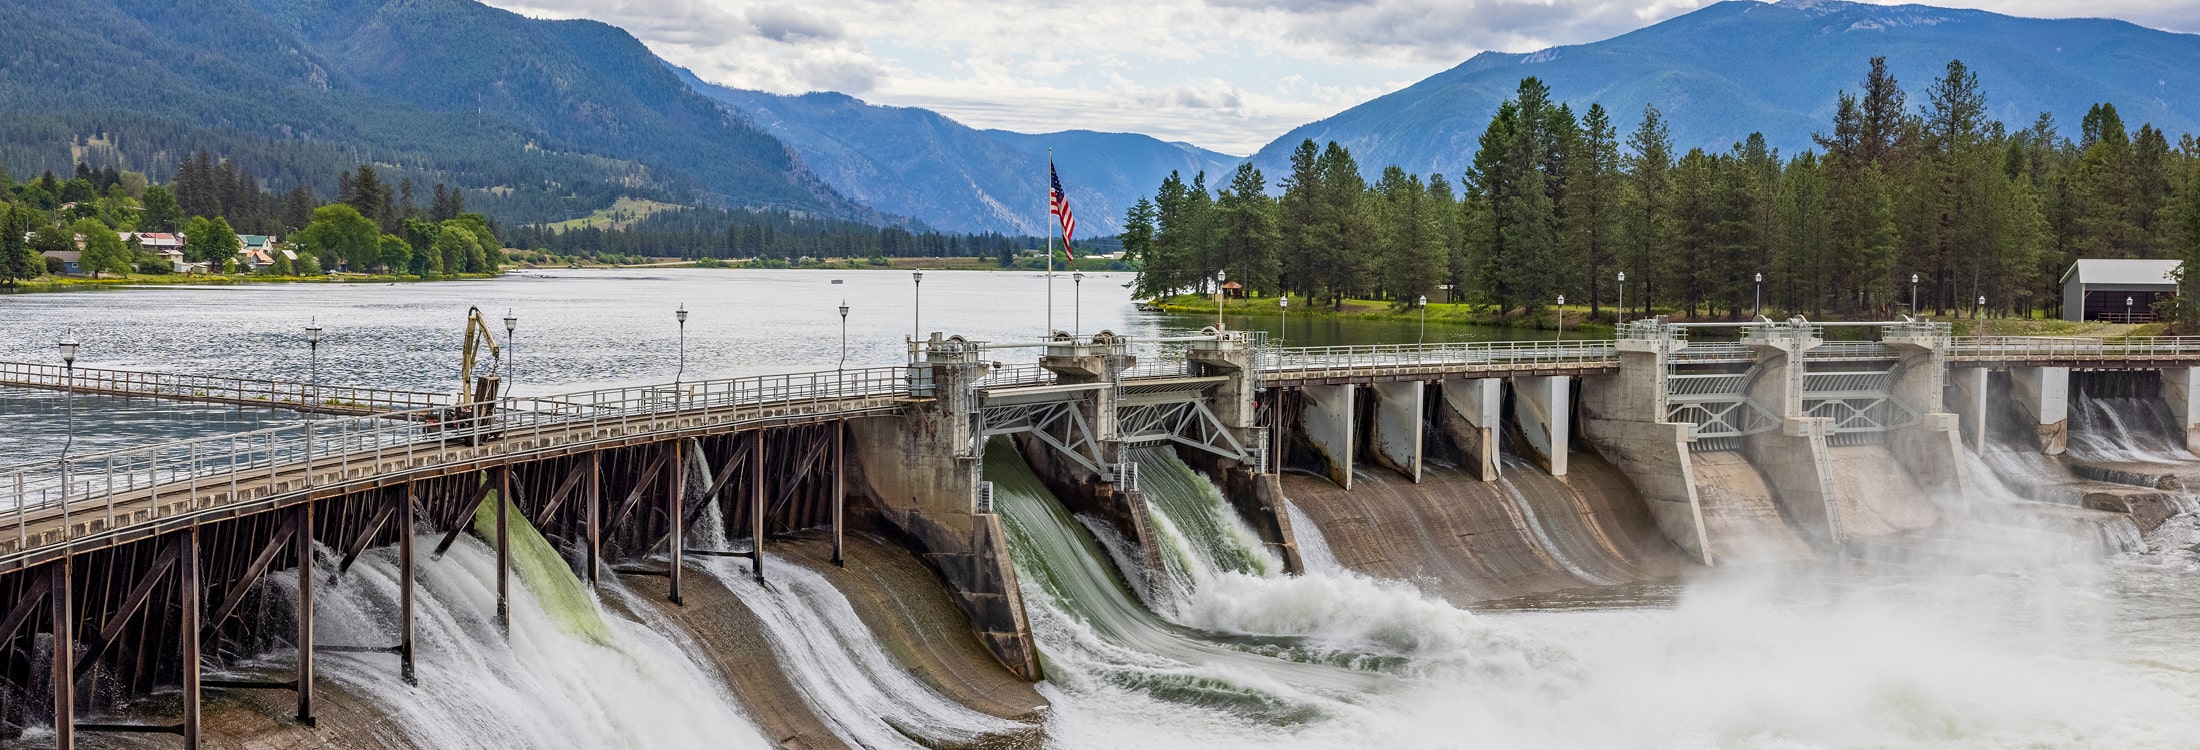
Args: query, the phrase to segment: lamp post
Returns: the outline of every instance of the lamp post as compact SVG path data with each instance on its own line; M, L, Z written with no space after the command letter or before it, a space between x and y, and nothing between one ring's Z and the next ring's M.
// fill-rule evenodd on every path
M1226 272L1218 269L1215 276L1216 288L1215 294L1217 309L1217 324L1215 329L1219 332L1224 330L1223 313L1223 294L1222 285L1226 278Z
M1977 306L1974 310L1974 319L1978 319L1982 316L1987 300L1985 296L1982 295L1977 298Z
M1419 332L1417 335L1417 344L1421 343L1425 343L1425 323L1427 299L1425 295L1420 295L1417 299L1417 306L1419 309Z
M1624 294L1625 288L1626 274L1623 270L1617 273L1618 291L1618 302L1615 315L1615 328L1624 325L1625 317Z
M2133 297L2127 295L2126 302L2127 311L2125 324L2131 324L2134 320L2132 309L2135 301Z
M1286 291L1279 299L1279 307L1282 311L1282 329L1278 341L1287 339L1288 335L1288 311L1289 303L1288 294Z
M675 382L676 389L684 378L684 329L688 316L683 303L676 311L675 315L679 330L679 351Z
M1073 272L1073 338L1081 335L1081 281L1083 276L1082 272Z
M1910 282L1912 286L1912 292L1910 302L1911 316L1920 316L1917 305L1917 286L1919 282L1919 274L1913 272L1910 276Z
M1560 294L1557 298L1557 336L1556 341L1563 341L1563 332L1565 296Z
M850 309L844 299L838 308L841 324L841 345L840 368L844 370L846 360L847 328L847 319Z
M505 360L505 377L502 390L507 394L511 393L516 379L516 347L514 341L518 319L509 307L503 320L507 332Z
M1753 318L1762 317L1761 312L1761 305L1763 274L1759 272L1754 274L1755 290L1755 296L1753 304Z
M913 330L912 341L922 341L921 322L921 283L923 276L922 271L913 271L912 276L915 287L915 297L913 319Z
M312 427L317 418L314 410L319 404L318 393L317 350L323 329L317 323L317 318L309 318L309 325L305 328L306 338L309 345L309 384L313 407L306 411L306 424L304 430L304 436L308 467L308 476L310 482L312 460L314 453L314 437Z
M73 365L79 344L73 337L66 333L58 343L59 353L64 361L66 374L63 382L65 395L65 441L61 454L63 475L63 491L65 499L69 487L67 458L73 444Z

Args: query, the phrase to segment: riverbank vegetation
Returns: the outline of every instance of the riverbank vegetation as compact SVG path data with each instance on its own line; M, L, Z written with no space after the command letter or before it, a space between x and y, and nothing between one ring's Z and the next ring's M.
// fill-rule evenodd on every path
M1665 311L1682 317L1738 319L1760 308L1772 316L1851 317L1909 313L1912 293L1923 313L2033 318L2060 304L2059 276L2075 258L2200 258L2200 142L2141 124L2134 132L2107 102L2088 109L2072 138L2049 112L2014 128L1988 118L1980 81L1959 61L1950 62L1915 107L1880 59L1873 59L1857 93L1844 92L1817 149L1784 157L1755 133L1728 149L1676 149L1654 104L1625 138L1599 103L1578 112L1530 77L1492 119L1464 176L1413 175L1393 165L1370 185L1345 147L1304 142L1294 151L1278 197L1269 197L1267 177L1248 163L1210 187L1208 175L1172 175L1127 213L1123 247L1144 266L1135 292L1147 298L1210 288L1217 273L1264 297L1286 292L1339 310L1365 300L1405 310L1417 298L1456 299L1500 320L1544 318L1562 295L1597 319L1623 296L1634 318ZM2177 318L2194 319L2200 274L2189 274Z
M363 278L429 278L495 274L504 263L503 246L486 216L465 211L463 193L436 184L428 207L417 207L414 186L408 179L394 186L384 183L371 165L340 175L337 200L321 204L305 185L281 196L262 191L253 177L203 152L179 165L173 184L151 184L142 174L80 164L74 177L64 182L51 172L19 185L0 168L0 286L26 285L48 290L94 287L110 283L227 283L313 279L338 269Z

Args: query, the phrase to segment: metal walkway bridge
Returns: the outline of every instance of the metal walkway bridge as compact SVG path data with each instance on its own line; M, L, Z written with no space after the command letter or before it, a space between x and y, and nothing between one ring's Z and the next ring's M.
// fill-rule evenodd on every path
M922 366L865 368L586 391L555 396L503 398L476 425L437 422L450 397L402 390L322 386L316 399L312 386L279 381L79 369L72 380L53 366L0 363L0 384L195 401L253 404L350 415L304 424L112 451L0 469L0 572L18 570L63 555L137 539L201 517L234 517L304 498L470 471L518 457L540 457L691 434L717 434L756 424L796 424L894 412L910 400L932 398ZM1359 383L1546 375L1589 375L1617 371L1620 354L1612 339L1257 349L1258 381L1263 388ZM2200 337L2081 338L1951 337L1942 348L1948 363L1969 366L2062 366L2108 369L2188 367L2200 362ZM972 387L995 390L1054 386L1061 377L1036 365L994 367ZM1700 342L1673 352L1675 363L1747 363L1754 355L1739 342ZM1120 387L1181 381L1190 371L1188 360L1172 359L1123 370ZM1866 360L1892 358L1893 348L1876 342L1827 342L1811 352L1813 360Z

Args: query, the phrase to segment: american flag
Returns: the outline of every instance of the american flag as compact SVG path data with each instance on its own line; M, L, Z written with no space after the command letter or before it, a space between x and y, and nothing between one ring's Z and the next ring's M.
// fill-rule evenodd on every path
M1063 237L1063 251L1066 258L1074 262L1075 258L1069 244L1074 234L1075 222L1068 200L1059 180L1058 174L1050 160L1049 168L1051 185L1049 210L1052 217L1057 217Z

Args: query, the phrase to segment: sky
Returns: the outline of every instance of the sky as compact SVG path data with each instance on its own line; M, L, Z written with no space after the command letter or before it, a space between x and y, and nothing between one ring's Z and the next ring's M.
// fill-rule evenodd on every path
M1600 40L1710 5L1711 0L896 0L485 0L491 5L539 18L588 18L623 27L665 59L715 83L783 94L836 90L877 104L928 108L975 127L1037 132L1077 129L1137 132L1234 154L1247 155L1286 131L1411 84L1484 51L1520 52ZM1935 0L1932 4L2038 17L2112 17L2173 31L2200 33L2200 0Z

